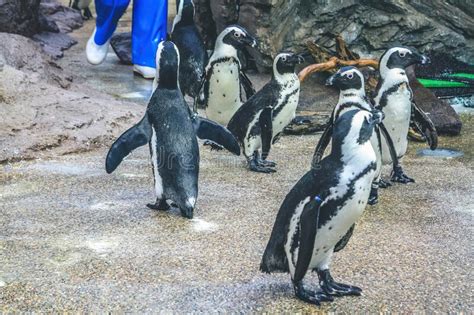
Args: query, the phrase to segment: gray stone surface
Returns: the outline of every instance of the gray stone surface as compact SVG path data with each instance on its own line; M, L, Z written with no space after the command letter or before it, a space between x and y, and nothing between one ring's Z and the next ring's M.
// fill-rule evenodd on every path
M110 44L117 56L123 64L132 65L131 42L132 38L131 36L131 32L125 32L123 33L117 33L113 35L111 39Z
M308 40L316 40L316 43L327 48L334 48L333 34L341 34L351 49L363 55L378 55L393 44L402 44L412 46L423 51L434 50L448 53L465 62L474 60L474 21L471 1L458 1L428 0L412 1L390 0L373 0L324 1L302 0L289 1L281 0L241 0L238 9L238 18L228 12L234 12L237 0L197 0L198 21L207 38L213 38L216 28L217 32L223 23L238 22L259 38L261 54L254 54L260 66L270 67L271 58L284 48L290 48L301 52ZM208 18L211 11L212 19Z
M39 12L40 0L0 0L0 32L3 32L19 34L27 36L31 36L39 32L40 30Z

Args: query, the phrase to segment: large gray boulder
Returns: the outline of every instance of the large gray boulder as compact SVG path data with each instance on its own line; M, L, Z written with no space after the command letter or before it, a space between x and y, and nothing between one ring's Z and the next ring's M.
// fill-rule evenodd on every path
M474 9L470 0L407 0L355 0L333 1L297 0L290 1L280 0L196 0L197 11L197 20L206 38L212 40L225 24L239 23L260 39L259 53L254 56L261 67L270 67L272 57L283 49L288 48L298 51L304 50L307 40L316 40L317 44L327 48L334 48L334 34L340 34L352 50L364 56L377 56L394 44L413 46L422 51L433 50L444 52L454 56L461 61L470 62L474 61Z
M14 33L26 36L31 36L39 32L41 28L40 26L39 13L40 0L0 0L0 32Z

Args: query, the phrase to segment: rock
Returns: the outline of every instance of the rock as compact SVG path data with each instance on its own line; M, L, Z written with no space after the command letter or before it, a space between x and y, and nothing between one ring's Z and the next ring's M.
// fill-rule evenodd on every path
M64 73L60 67L51 60L50 56L43 52L40 47L40 44L20 35L4 33L0 33L0 42L3 42L0 46L0 63L18 70L32 74L32 77L38 77L50 84L61 87L66 88L70 86L72 80L70 76Z
M25 36L31 36L41 31L39 17L39 12L40 0L0 0L0 32L4 32L24 35Z
M63 51L69 48L78 42L67 34L61 33L42 32L42 33L34 35L33 39L41 44L45 52L54 58L61 58L63 55Z
M120 60L121 63L128 65L132 65L131 44L132 37L130 31L125 33L118 33L113 35L111 39L110 43L114 51Z
M53 0L42 0L40 7L40 12L49 20L53 22L58 26L59 30L63 33L67 33L71 32L76 29L82 27L83 23L83 19L80 11L64 6Z
M139 120L135 112L143 110L135 104L118 101L112 96L103 94L88 86L77 85L71 86L72 82L71 76L58 66L46 53L42 52L37 42L20 35L0 33L0 69L1 73L0 84L0 117L2 117L0 125L0 164L21 160L57 156L61 154L84 151L110 143L134 121Z
M296 135L311 134L322 131L325 129L330 118L330 114L323 112L299 112L295 118L284 130L284 134L292 135Z
M395 44L401 44L414 47L422 51L433 50L446 53L464 62L468 62L474 60L474 15L470 14L472 6L468 0L428 0L412 1L388 0L347 1L277 0L243 0L239 1L211 0L196 0L197 21L206 39L215 37L217 30L223 22L234 19L233 11L239 12L237 22L259 38L259 54L253 54L260 67L270 68L272 59L281 49L305 50L305 43L309 40L316 40L317 44L329 49L334 49L334 34L340 34L352 50L364 57L379 55L385 50ZM208 13L213 13L211 22ZM236 1L240 5L235 9Z
M439 99L428 89L426 88L416 79L413 67L408 67L407 72L410 82L410 86L413 92L413 97L414 101L423 111L427 113L430 118L433 122L439 135L459 135L462 127L462 123L459 116L449 104L445 100Z

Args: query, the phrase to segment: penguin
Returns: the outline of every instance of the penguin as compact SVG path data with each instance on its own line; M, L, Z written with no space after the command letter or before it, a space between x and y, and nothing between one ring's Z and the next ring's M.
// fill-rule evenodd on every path
M268 173L276 171L272 168L277 165L270 161L265 161L268 155L272 144L276 141L283 130L295 117L295 113L299 98L300 83L295 71L296 64L304 63L304 59L299 55L284 52L277 55L273 63L273 75L271 80L258 92L254 95L238 109L231 119L227 127L237 138L242 147L243 154L247 159L250 171Z
M437 145L437 134L433 124L426 114L417 106L413 102L413 93L410 87L408 78L405 70L408 66L416 64L427 64L430 60L413 49L403 47L393 47L384 52L379 61L379 68L380 78L375 91L374 101L376 108L382 111L385 115L384 123L393 141L397 156L400 160L405 154L408 146L408 141L407 137L412 115L416 122L422 129L431 149L436 149ZM407 183L414 182L414 179L407 176L403 170L401 164L394 166L391 178L392 182ZM387 153L389 149L387 144L384 140L382 143L382 160L383 164L387 164L391 163L391 156Z
M180 68L179 81L181 90L184 95L188 95L194 98L199 94L200 84L204 76L206 66L208 62L208 55L201 36L194 22L194 16L195 8L192 0L177 0L177 14L174 19L171 34L171 39L178 48L181 60Z
M296 297L304 301L319 305L324 301L333 301L333 296L360 295L362 291L360 287L335 282L330 273L329 267L333 253L343 249L353 230L353 226L361 215L366 205L376 170L376 155L370 140L375 126L383 120L383 114L376 110L370 112L365 110L353 109L340 115L334 123L331 153L321 161L319 168L312 168L298 181L285 198L278 212L272 232L261 261L260 270L267 273L276 272L289 272L291 277ZM316 271L319 278L320 290L312 291L304 288L303 279L308 270Z
M69 5L69 7L73 7L72 8L80 11L83 10L83 14L82 16L84 20L88 20L93 17L92 13L89 7L91 2L91 0L70 0Z
M204 118L192 114L179 88L179 53L177 47L169 41L159 43L157 54L159 77L158 85L150 100L145 114L141 121L121 135L112 145L106 157L106 173L112 173L129 153L139 146L149 144L155 188L157 198L155 203L146 205L151 209L168 210L171 204L175 204L180 210L183 217L192 218L198 194L199 156L199 148L196 136L202 139L208 139L221 145L236 155L240 154L239 144L232 134L224 127Z
M204 107L206 111L207 118L226 126L233 115L243 103L241 95L241 85L243 86L246 93L247 98L250 98L255 92L251 84L251 82L241 69L241 64L237 54L237 50L245 46L256 47L257 43L255 38L250 35L245 29L237 25L231 25L224 29L216 39L215 48L206 67L206 71L199 98L197 103Z
M363 74L356 68L351 66L341 68L333 75L327 79L326 85L337 87L340 91L338 102L333 110L330 118L316 148L313 156L312 165L313 168L317 167L324 154L324 152L330 141L333 131L334 123L340 115L347 111L355 109L365 110L370 112L374 110L374 106L367 96L366 98L364 78ZM392 140L383 123L383 122L376 126L373 134L371 138L371 143L377 155L377 175L380 171L382 166L381 149L382 135L389 145L390 152L393 163L397 164L398 160ZM371 193L369 197L368 204L373 205L378 202L378 192L380 177L373 181Z

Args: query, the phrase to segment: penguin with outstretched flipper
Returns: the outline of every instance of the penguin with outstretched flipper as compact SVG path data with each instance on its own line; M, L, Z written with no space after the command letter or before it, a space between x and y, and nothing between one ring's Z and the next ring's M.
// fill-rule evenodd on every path
M225 127L191 113L178 86L179 62L179 55L177 47L171 42L167 41L159 44L157 55L157 67L159 71L159 79L157 87L150 100L145 115L141 121L121 135L110 148L106 158L106 168L107 174L113 172L127 155L136 148L149 143L157 199L155 204L148 204L151 209L168 210L171 203L177 205L184 217L192 218L194 209L198 194L199 156L199 148L196 136L203 139L208 139L222 146L235 154L240 155L240 147L234 136Z

